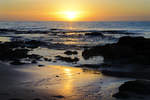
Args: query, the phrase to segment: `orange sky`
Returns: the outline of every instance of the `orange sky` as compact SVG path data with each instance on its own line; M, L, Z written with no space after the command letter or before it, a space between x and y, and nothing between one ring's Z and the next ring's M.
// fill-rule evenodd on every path
M117 21L140 20L138 21L145 20L150 20L150 0L0 0L0 20L20 21L69 21L68 17L63 13L66 12L76 12L75 18L71 21Z

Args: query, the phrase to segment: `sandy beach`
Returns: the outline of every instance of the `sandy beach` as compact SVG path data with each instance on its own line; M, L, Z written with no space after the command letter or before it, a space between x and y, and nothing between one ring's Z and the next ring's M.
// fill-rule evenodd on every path
M0 89L1 87L0 94L0 98L3 100L55 100L59 99L64 100L92 100L90 99L96 100L101 99L103 100L112 98L110 99L115 99L111 97L113 93L117 92L117 87L126 80L126 81L131 79L122 79L105 76L102 75L102 73L96 70L71 67L64 66L48 65L50 66L39 67L35 65L12 66L4 65L1 64L1 77L0 77L3 81L1 82Z

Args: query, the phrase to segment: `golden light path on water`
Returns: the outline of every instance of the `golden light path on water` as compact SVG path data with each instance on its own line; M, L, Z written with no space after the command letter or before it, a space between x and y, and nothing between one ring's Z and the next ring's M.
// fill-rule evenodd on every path
M42 91L51 95L62 95L66 97L77 98L84 94L84 91L88 91L89 87L88 86L94 82L102 78L103 77L101 73L98 71L87 69L78 68L72 67L62 66L52 65L48 65L50 66L40 67L32 67L17 69L20 71L22 71L27 73L31 76L26 80L27 79L23 79L23 82L27 83L22 85L24 86L22 87L26 87L24 85L28 86L28 88L38 89ZM82 88L85 87L87 88Z

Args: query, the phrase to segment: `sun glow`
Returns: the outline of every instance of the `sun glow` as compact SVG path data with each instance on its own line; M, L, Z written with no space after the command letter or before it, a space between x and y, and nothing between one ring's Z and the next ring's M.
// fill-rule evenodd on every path
M79 12L73 11L66 11L62 12L64 19L71 21L73 21L77 20L77 19L79 16Z
M67 18L71 20L75 19L77 14L76 12L65 12Z

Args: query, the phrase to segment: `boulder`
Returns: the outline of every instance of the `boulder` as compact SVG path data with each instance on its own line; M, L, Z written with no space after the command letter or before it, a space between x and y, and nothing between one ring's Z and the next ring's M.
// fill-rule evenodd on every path
M126 82L119 87L119 92L113 95L113 97L120 98L126 98L133 97L133 93L135 95L139 95L150 96L150 86L149 88L150 84L150 81L148 80L136 80L134 81L130 81Z
M56 56L57 60L59 60L71 63L72 61L72 63L75 62L75 63L79 61L80 60L76 57L74 58L68 57Z
M79 53L76 51L67 51L65 52L64 53L64 54L69 55L75 55Z
M90 33L86 33L85 36L98 36L103 37L104 35L100 32L88 32Z
M126 37L121 37L118 42L119 43L109 44L108 44L104 46L96 46L89 49L85 49L82 54L82 56L86 59L88 59L94 56L102 56L104 57L104 61L112 61L117 60L117 61L121 60L125 61L129 63L136 63L149 64L150 62L150 44L149 46L150 42L150 39L147 39L143 37L134 37L124 36Z

